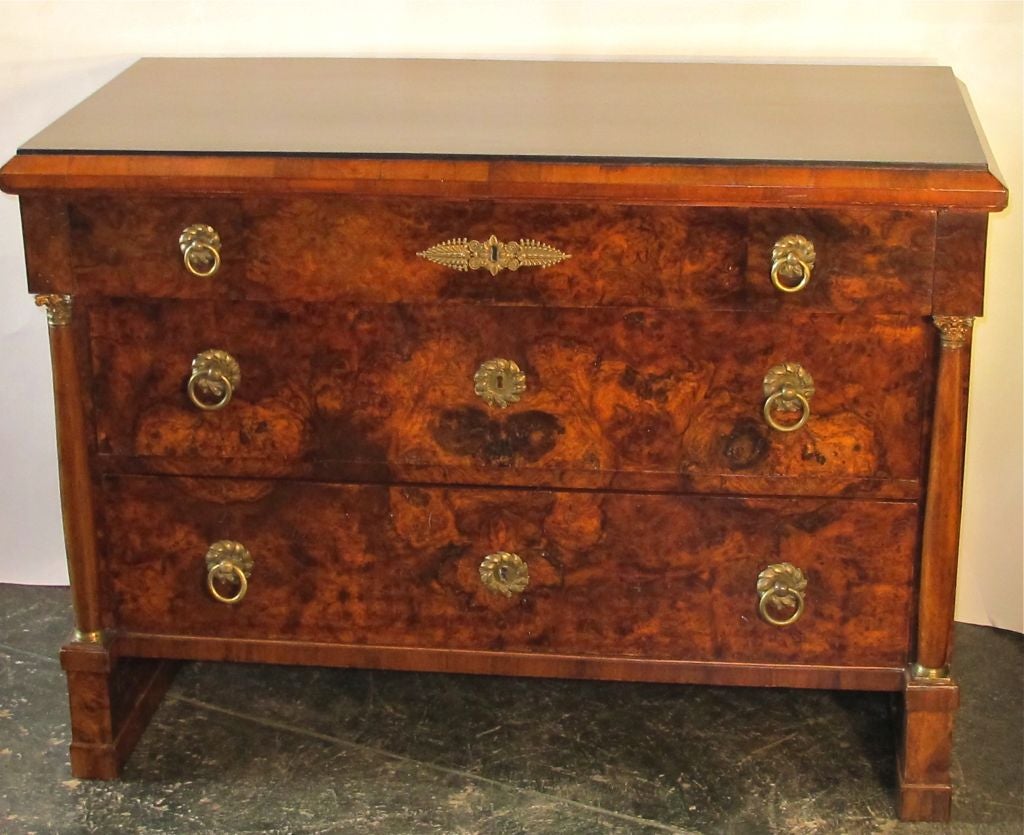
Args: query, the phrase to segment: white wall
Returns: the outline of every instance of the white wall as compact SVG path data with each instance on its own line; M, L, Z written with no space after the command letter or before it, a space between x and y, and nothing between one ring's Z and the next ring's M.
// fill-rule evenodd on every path
M958 618L1022 631L1022 553L1022 255L1022 5L1018 2L978 2L776 0L772 2L667 2L663 0L519 0L484 2L374 0L370 2L186 2L8 2L0 3L0 157L8 158L19 144L137 58L146 55L256 55L563 57L613 57L951 65L969 91L1011 195L1011 209L991 219L987 316L976 325ZM62 554L45 323L25 291L16 199L0 197L0 391L0 582L66 583Z

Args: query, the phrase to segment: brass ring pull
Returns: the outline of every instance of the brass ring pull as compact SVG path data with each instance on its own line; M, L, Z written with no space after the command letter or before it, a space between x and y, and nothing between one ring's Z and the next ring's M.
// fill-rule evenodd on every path
M805 607L804 591L808 583L801 570L788 562L769 566L758 575L757 590L760 596L758 610L760 617L769 624L780 627L795 623L803 614ZM783 617L776 617L769 612L769 608L785 611L791 610L789 614Z
M187 387L188 396L194 405L203 411L214 411L222 409L230 402L240 382L241 375L239 363L227 352L216 349L210 349L200 353L193 359L192 370Z
M244 598L248 588L248 579L241 567L229 561L222 561L210 568L207 575L207 588L213 599L226 604L236 604ZM238 585L237 591L231 596L222 595L216 587L215 581L226 573L233 577Z
M797 431L805 425L810 415L810 405L806 397L799 392L790 388L784 388L768 396L764 404L763 411L764 417L769 426L777 431L784 432L790 432ZM788 400L796 400L800 407L801 414L797 422L789 425L779 423L773 416L773 412L777 405Z
M246 595L254 562L249 552L242 543L226 540L222 540L212 544L208 549L205 559L207 567L206 588L213 599L221 603L232 605L239 603ZM237 587L233 594L224 594L217 587L218 581L230 582Z
M786 362L772 367L766 374L763 381L763 391L766 398L763 407L763 416L768 425L773 429L780 432L795 432L806 424L811 414L810 399L815 392L813 378L799 363ZM799 411L799 419L793 423L782 423L775 418L775 412L792 412Z
M516 554L501 551L487 555L480 565L479 570L481 580L485 587L491 591L510 598L514 594L520 594L526 589L529 582L529 574L526 562Z
M218 233L211 227L205 224L194 224L185 228L179 237L179 244L183 257L184 266L192 275L203 278L212 277L218 270L221 263L221 241Z
M772 255L771 280L776 289L785 293L795 293L804 289L810 280L816 256L813 244L802 235L786 235L775 243ZM786 283L795 280L796 283Z

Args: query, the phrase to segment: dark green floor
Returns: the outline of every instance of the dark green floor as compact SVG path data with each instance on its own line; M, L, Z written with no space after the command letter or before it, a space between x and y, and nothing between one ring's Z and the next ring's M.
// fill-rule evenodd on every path
M119 781L104 783L72 780L68 768L69 733L64 685L56 651L70 629L67 589L0 586L0 833L245 832L314 833L691 833L1014 833L1024 832L1022 706L1024 643L1019 635L959 625L957 663L964 698L957 725L954 822L947 826L897 824L894 820L894 747L887 695L554 681L234 665L185 665Z

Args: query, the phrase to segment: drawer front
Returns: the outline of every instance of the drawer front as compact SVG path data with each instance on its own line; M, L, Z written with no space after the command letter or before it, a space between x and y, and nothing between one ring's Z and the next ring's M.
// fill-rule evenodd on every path
M324 477L341 474L333 465L373 465L396 477L419 468L450 468L449 476L499 484L503 478L532 478L534 483L558 485L575 473L606 480L620 473L669 480L672 486L704 486L700 479L764 477L781 493L808 479L918 480L921 464L921 427L929 382L919 370L929 366L931 331L922 321L811 316L765 317L754 314L704 314L643 310L560 310L458 306L353 308L321 305L200 304L124 301L100 304L90 313L99 451L113 455L201 463L219 459L284 470L233 469L233 474L311 472ZM795 432L771 429L764 417L766 371L788 362L803 366L813 383L807 424ZM241 379L231 402L218 412L198 409L186 394L192 358L208 348L224 350L238 361ZM513 360L525 376L525 390L503 409L479 390L486 361ZM780 424L790 425L804 408L792 403L793 411L772 413Z
M831 309L843 312L924 313L930 310L935 218L930 212L763 210L655 206L414 200L321 196L213 201L101 198L77 201L69 207L73 257L78 293L174 298L343 301L351 303L414 302L480 302L503 305L630 306L717 310ZM463 271L417 255L456 238L487 243L493 234L498 245L531 238L569 257L546 266L513 266L505 250L484 248L485 262L497 256L498 273L482 267ZM778 240L794 233L808 238L816 250L810 282L798 293L781 293L771 282L773 248ZM195 223L211 225L219 233L221 264L213 277L200 278L186 271L179 241L181 230ZM462 257L450 250L438 258Z
M917 523L916 505L839 500L740 499L544 491L321 485L287 482L111 477L104 482L107 535L105 566L118 628L144 633L501 651L566 653L675 659L899 666L907 659ZM772 626L759 616L758 575L770 565L786 563L799 568L805 580L803 613L791 626ZM209 545L223 539L243 544L252 559L244 599L231 605L215 600L207 587ZM480 563L499 551L515 555L527 566L525 587L508 595L483 583ZM794 605L769 599L764 611L779 621L795 614ZM236 597L241 584L216 578L213 586L222 597ZM518 567L504 578L514 586Z

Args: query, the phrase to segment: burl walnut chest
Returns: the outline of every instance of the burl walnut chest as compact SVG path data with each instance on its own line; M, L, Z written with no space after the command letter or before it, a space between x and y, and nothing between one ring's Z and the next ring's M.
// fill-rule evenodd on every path
M1006 205L951 71L940 68L280 59L141 61L25 145L0 173L0 186L21 198L29 288L49 316L65 530L77 629L61 653L70 693L73 774L113 779L167 686L176 659L198 659L688 683L881 690L903 695L898 804L903 818L940 820L949 816L951 728L959 690L949 671L972 320L981 313L987 213Z

